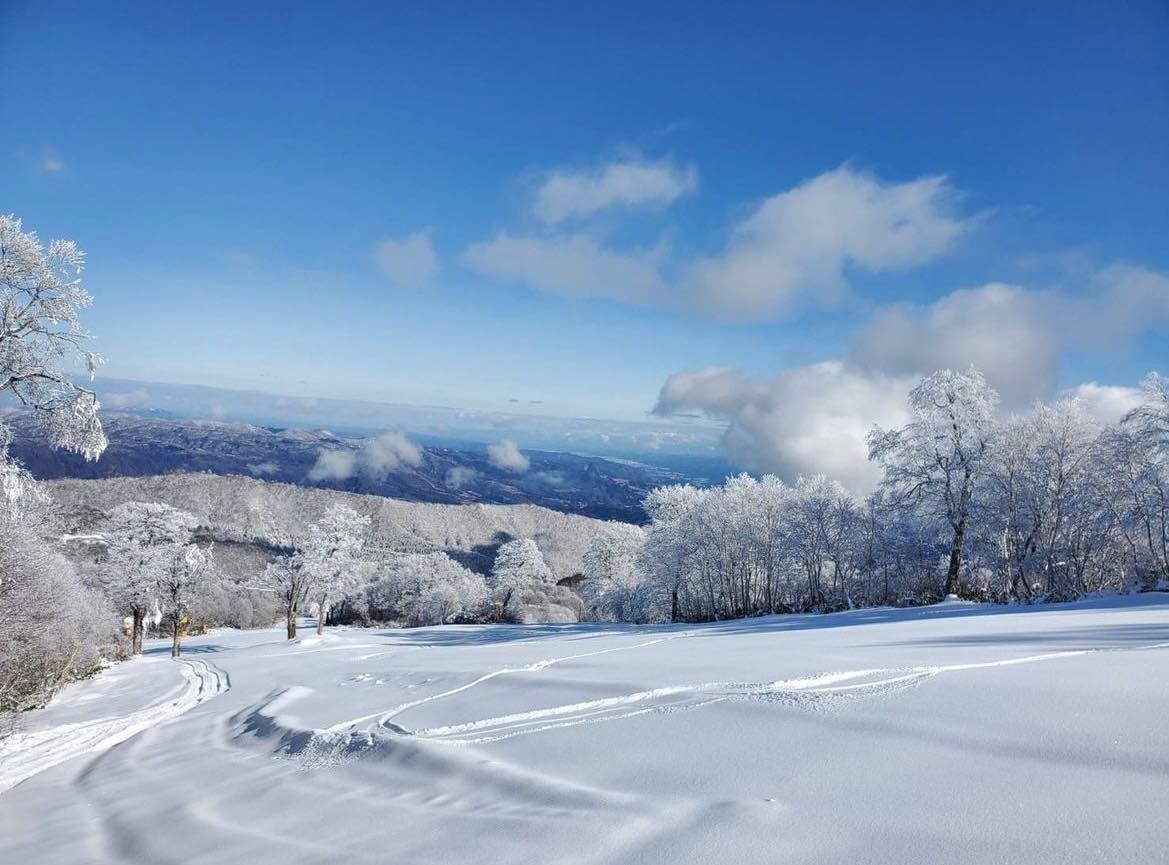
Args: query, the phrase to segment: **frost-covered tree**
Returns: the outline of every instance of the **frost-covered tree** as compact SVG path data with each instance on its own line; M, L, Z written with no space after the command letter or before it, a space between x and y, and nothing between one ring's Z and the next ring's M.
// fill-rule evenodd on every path
M384 619L393 619L409 626L443 624L458 620L470 620L479 615L487 597L487 588L482 576L472 572L442 552L394 555L384 564L367 590L366 596L371 612Z
M366 569L362 556L366 536L371 522L369 517L361 515L347 505L333 504L328 507L321 519L310 527L303 546L304 561L311 577L317 608L317 634L323 633L329 602L345 596L359 586L365 577Z
M656 620L660 615L659 605L653 603L653 593L641 565L646 534L640 527L623 523L609 523L597 532L583 558L583 581L579 589L593 617L601 620L639 622Z
M74 383L70 365L79 363L91 376L101 360L85 348L91 336L80 325L79 312L93 301L81 287L80 277L85 256L72 241L56 240L44 247L34 232L24 232L21 221L12 215L0 215L0 397L8 396L35 412L44 424L51 446L81 453L86 459L97 459L108 444L97 414L99 404L93 392ZM11 509L29 489L29 476L11 463L8 455L9 433L0 421L0 504Z
M525 538L510 541L502 545L497 552L489 583L500 609L509 614L514 613L517 606L523 602L525 591L551 584L553 579L540 550L533 540Z
M169 624L172 632L172 657L179 657L181 653L181 635L189 609L195 596L207 590L214 577L214 568L211 548L204 549L193 543L177 543L168 545L159 551L158 592L163 619Z
M710 492L687 484L666 486L652 490L645 498L643 506L651 520L643 553L642 569L655 584L663 597L667 599L670 622L680 621L683 610L683 603L691 586L693 564L701 545L692 529L693 517Z
M884 468L883 484L898 500L913 505L920 516L943 524L949 535L949 550L944 594L958 594L963 555L976 489L982 478L983 466L995 429L995 409L999 397L977 369L966 371L940 370L925 379L909 393L910 423L898 430L874 429L868 438L869 457Z
M94 672L106 650L117 643L116 615L104 596L86 587L66 558L48 546L28 525L11 522L0 523L0 702L0 715L43 705L62 684Z
M1169 456L1169 378L1153 371L1142 380L1142 403L1126 415L1124 422L1145 445L1164 456Z
M297 618L303 605L308 598L313 585L313 570L309 568L302 554L278 556L270 563L257 581L257 588L274 592L279 600L286 619L286 633L289 640L295 639L297 635Z
M852 607L847 585L853 562L851 545L857 517L852 497L841 484L821 474L808 478L801 477L795 487L786 527L787 539L793 554L800 564L808 584L810 603L813 608L823 608L826 600L825 583L831 580L827 595L836 604Z
M106 559L100 573L100 581L106 593L120 609L128 611L132 618L132 654L139 654L142 649L145 619L148 612L161 603L160 584L178 548L189 544L197 522L191 514L165 504L141 502L128 502L116 507L110 512L106 537Z

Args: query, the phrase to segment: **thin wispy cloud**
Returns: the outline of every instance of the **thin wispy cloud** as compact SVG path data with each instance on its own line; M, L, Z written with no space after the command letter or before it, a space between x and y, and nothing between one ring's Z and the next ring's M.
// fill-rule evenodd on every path
M669 206L682 196L695 190L698 183L697 171L692 167L679 167L668 162L621 161L609 163L588 171L559 171L549 174L537 189L532 211L544 224L555 225L568 220L586 218L613 208L634 208L661 209Z
M545 235L518 235L502 231L494 239L469 246L463 254L464 263L487 277L525 285L537 291L580 297L595 296L692 311L734 321L764 321L785 318L804 306L835 306L850 294L848 269L877 273L911 270L945 255L975 221L956 214L959 194L944 176L929 176L903 182L888 182L845 165L766 199L734 225L722 250L698 257L676 254L663 240L649 250L615 246L598 233L585 231Z
M416 232L402 237L383 240L374 253L379 270L392 282L406 288L420 288L429 283L439 270L439 259L428 232Z
M632 252L613 250L591 235L580 233L553 237L519 236L501 233L492 240L471 245L463 255L463 262L481 274L500 280L522 284L536 291L573 297L607 297L644 303L654 302L666 295L666 284L659 272L666 253L663 248Z
M42 157L39 163L39 168L42 173L51 174L62 174L66 172L68 167L64 159L58 154L54 152L49 152Z

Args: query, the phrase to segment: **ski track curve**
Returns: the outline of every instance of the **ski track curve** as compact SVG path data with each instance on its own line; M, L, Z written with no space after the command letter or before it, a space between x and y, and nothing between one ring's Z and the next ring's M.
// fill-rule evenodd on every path
M183 682L160 698L142 709L125 716L109 717L83 723L67 724L27 733L16 732L0 743L0 794L39 773L80 755L99 753L165 721L176 717L230 689L230 677L226 671L205 660L180 658L176 661L182 667Z
M643 648L676 639L692 636L694 632L677 633L634 644L614 647L541 660L526 665L504 668L487 673L457 687L401 704L387 711L375 713L339 722L321 732L329 734L336 734L355 730L359 725L375 721L377 726L400 732L403 728L391 722L395 717L410 709L464 692L500 676L537 672L558 664L590 657Z
M484 744L527 734L622 719L650 713L692 709L736 698L819 698L835 696L862 696L887 693L909 687L939 675L1044 662L1103 653L1159 650L1169 648L1169 642L1137 646L1068 650L992 661L899 668L881 668L834 672L779 681L752 683L719 682L670 686L455 724L412 730L382 722L383 726L413 737L452 744Z

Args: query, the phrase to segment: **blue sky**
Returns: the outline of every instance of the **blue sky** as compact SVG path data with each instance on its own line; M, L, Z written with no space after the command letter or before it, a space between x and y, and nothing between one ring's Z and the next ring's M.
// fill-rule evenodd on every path
M73 237L89 254L87 285L97 300L88 317L112 376L354 399L505 409L512 398L551 414L643 418L671 375L715 367L735 370L737 391L675 393L662 407L738 418L751 398L802 370L831 391L844 375L900 380L938 362L1006 366L987 375L1017 404L1089 382L1132 387L1146 370L1167 366L1169 243L1169 12L1162 2L988 4L956 12L937 4L275 4L42 3L10 0L0 6L0 81L11 132L0 141L0 205L45 237ZM772 400L803 409L790 377ZM1097 328L1087 324L1124 306L1130 312ZM983 322L969 338L951 339L967 320Z

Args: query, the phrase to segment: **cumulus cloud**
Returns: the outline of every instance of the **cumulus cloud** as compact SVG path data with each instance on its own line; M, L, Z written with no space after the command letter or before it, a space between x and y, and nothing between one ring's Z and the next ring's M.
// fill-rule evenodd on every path
M729 243L720 253L691 263L682 286L699 306L734 319L762 319L786 313L806 299L821 304L833 304L847 294L846 265L872 272L900 270L921 265L945 253L969 224L950 214L956 194L945 177L932 176L901 183L888 183L845 166L815 177L790 190L770 197L734 228Z
M926 305L901 304L879 309L855 341L849 360L859 367L896 375L927 374L939 368L979 367L1002 396L1004 407L1018 409L1054 395L1061 359L1070 350L1081 348L1110 348L1122 345L1139 335L1169 324L1169 276L1126 264L1100 270L1081 291L1035 290L999 283L954 292Z
M422 464L422 450L399 432L389 432L375 438L365 439L355 451L340 448L322 449L308 473L308 479L313 482L345 480L359 474L373 480L383 480L390 473L400 470L405 466L416 467Z
M850 290L844 273L849 267L874 272L895 271L921 265L945 253L971 224L951 214L957 194L944 177L932 176L905 182L885 182L844 165L767 199L734 227L724 248L714 254L688 258L671 256L663 243L649 250L618 249L585 232L534 236L498 235L492 240L472 245L463 253L463 261L474 270L491 277L523 284L540 291L577 296L604 296L642 303L696 309L730 320L764 320L782 317L806 301L827 306L840 301Z
M398 470L404 466L416 467L422 464L422 451L417 445L411 442L401 432L388 432L378 437L364 440L357 456L357 467L363 474L379 479L383 478L389 473Z
M516 443L509 439L504 439L488 446L487 451L490 464L498 468L518 473L523 473L529 470L530 464L529 458L521 453Z
M399 238L386 239L379 244L375 252L375 257L379 268L393 283L410 288L419 288L427 284L438 270L439 261L428 232L416 232Z
M665 249L619 251L605 247L590 235L582 233L553 237L524 237L501 233L491 240L471 245L463 254L463 262L479 273L505 281L523 284L537 291L574 297L605 296L636 302L648 302L665 295L665 285L659 271Z
M581 172L560 171L551 173L538 188L533 206L534 214L544 223L554 225L569 219L587 217L613 207L642 207L660 209L668 206L681 196L694 190L697 185L696 169L678 167L666 162L623 161L610 163L591 171Z
M455 466L448 470L445 476L445 485L449 488L455 490L460 489L470 483L478 476L478 472L469 467L463 466Z
M1076 386L1063 394L1079 400L1086 412L1102 424L1111 424L1119 422L1126 414L1141 405L1143 401L1141 388L1098 384L1093 381Z
M1062 341L1066 336L1052 319L1059 304L1050 293L1030 292L1018 286L995 283L975 289L956 291L927 306L899 305L879 310L858 337L852 352L852 361L859 366L898 375L924 375L941 368L963 369L975 364L999 392L1006 407L1023 407L1054 392Z
M256 476L269 476L275 474L279 471L279 467L275 462L267 461L256 464L248 464L247 469L250 473Z
M143 389L138 389L133 391L101 394L101 399L103 403L111 408L130 408L140 406L146 403L149 399L149 395L147 391Z
M836 478L858 494L871 490L879 479L881 471L868 461L865 437L874 424L894 427L907 421L906 396L915 379L856 371L839 362L826 362L790 370L771 378L753 378L731 368L710 368L671 375L662 388L653 413L663 415L696 410L729 421L722 445L733 462L754 472L774 472L787 479L822 472Z

